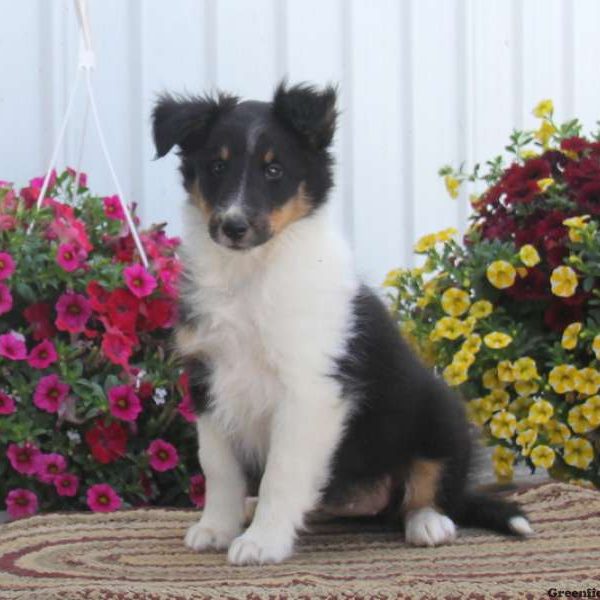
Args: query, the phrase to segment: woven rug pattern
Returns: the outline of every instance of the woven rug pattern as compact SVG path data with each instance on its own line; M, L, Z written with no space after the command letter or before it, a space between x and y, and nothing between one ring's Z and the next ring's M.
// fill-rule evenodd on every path
M139 509L102 515L87 513L42 515L0 526L0 599L38 600L67 599L129 600L206 599L258 600L273 599L389 600L393 599L442 598L479 600L486 598L548 598L548 589L567 590L598 589L600 594L600 492L558 483L550 483L511 494L525 507L537 532L534 538L522 540L471 530L462 530L455 545L436 548L407 548L398 532L368 530L350 531L348 525L323 525L301 536L295 556L283 564L258 567L229 567L222 552L196 553L185 549L182 540L186 528L198 518L197 512L183 510Z

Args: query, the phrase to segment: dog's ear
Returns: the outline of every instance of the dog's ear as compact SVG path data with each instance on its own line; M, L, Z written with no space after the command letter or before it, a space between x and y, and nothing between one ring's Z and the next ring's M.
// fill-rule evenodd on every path
M288 88L283 81L276 90L273 102L273 112L286 125L303 139L308 146L315 150L323 150L331 143L335 131L337 115L336 104L336 89L330 85L321 91L307 84L301 84Z
M183 153L190 152L202 144L211 126L220 114L232 109L239 101L236 97L220 93L216 98L191 96L183 97L164 94L158 100L152 114L153 134L157 158L163 157L177 144Z

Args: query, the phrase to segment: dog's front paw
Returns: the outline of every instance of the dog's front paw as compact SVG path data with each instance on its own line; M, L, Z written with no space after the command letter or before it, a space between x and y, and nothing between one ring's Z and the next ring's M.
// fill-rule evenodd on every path
M250 527L244 534L236 538L231 544L229 548L228 557L229 563L237 565L275 563L280 563L291 555L293 550L293 536L287 538L272 532L267 532L259 530L253 530Z
M407 543L417 546L435 546L452 542L456 536L456 528L453 521L446 516L439 513L431 508L424 508L408 514L406 519L405 532L405 538Z
M235 530L220 529L215 527L211 527L205 526L201 520L190 527L187 532L185 538L185 543L188 548L198 551L213 549L222 550L228 548L232 540L238 535L239 531Z

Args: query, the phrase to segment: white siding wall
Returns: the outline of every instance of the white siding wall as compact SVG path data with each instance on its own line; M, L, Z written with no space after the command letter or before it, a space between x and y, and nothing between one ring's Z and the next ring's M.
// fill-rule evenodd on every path
M579 115L590 128L600 116L600 78L596 61L600 55L600 0L171 0L89 0L97 62L94 79L106 133L126 195L141 205L144 222L169 220L173 233L179 232L182 197L174 156L154 163L149 131L149 116L155 94L162 90L198 92L220 88L248 97L268 100L278 80L286 75L290 81L339 82L342 116L335 146L337 161L337 186L333 196L334 215L354 248L361 273L376 283L391 266L412 264L412 241L425 232L451 225L463 227L467 213L466 189L458 201L449 201L435 172L441 164L485 159L501 150L512 127L534 124L529 110L540 98L554 98L559 119ZM61 118L76 65L78 45L75 18L71 0L0 0L0 178L22 183L45 169ZM85 147L84 168L91 176L92 188L104 194L114 190L93 133ZM76 163L83 102L80 103L58 165Z

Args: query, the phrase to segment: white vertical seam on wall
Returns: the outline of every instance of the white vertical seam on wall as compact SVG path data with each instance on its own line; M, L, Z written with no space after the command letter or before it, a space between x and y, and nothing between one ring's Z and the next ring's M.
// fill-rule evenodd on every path
M513 120L516 128L521 129L523 125L524 108L523 103L523 79L524 75L523 70L523 13L522 0L513 0L512 7L513 42L512 63L513 95Z
M39 46L40 84L39 102L41 131L39 148L42 168L46 168L52 151L52 142L55 130L54 83L55 73L53 67L53 48L56 37L56 32L53 26L56 20L51 17L56 8L57 3L40 2L39 7L39 17L38 24L40 35L38 36ZM42 36L41 32L45 32Z
M414 259L413 248L415 231L414 188L414 112L413 83L414 79L413 60L413 19L412 0L404 0L401 4L399 29L401 37L400 52L400 79L402 83L401 92L401 137L404 141L402 171L401 199L404 208L403 215L405 222L401 224L401 229L404 233L404 256L400 257L403 264L410 266L414 265Z
M563 105L564 114L570 119L574 117L575 105L574 98L575 80L574 71L575 67L574 32L574 7L575 3L570 0L564 0L561 4L562 10L562 22L563 26L562 33L563 40L562 67L562 87L564 96L561 100Z
M274 22L275 32L274 30L275 46L275 70L277 79L280 81L287 76L289 62L288 57L288 9L287 0L273 0L275 17Z
M352 0L340 0L340 6L342 26L342 82L345 103L344 108L345 114L342 151L343 195L343 210L344 230L350 244L354 248L355 236L354 207L354 193L353 189L354 161L353 102L352 28Z
M218 20L216 0L205 0L205 8L204 15L205 21L203 25L204 39L205 69L207 84L207 88L214 90L218 87L217 44L217 18Z

